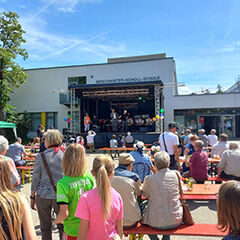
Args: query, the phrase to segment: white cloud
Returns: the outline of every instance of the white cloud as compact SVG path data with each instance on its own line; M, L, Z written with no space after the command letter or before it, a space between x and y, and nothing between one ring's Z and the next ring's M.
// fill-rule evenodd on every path
M45 8L47 8L51 5L55 7L58 10L64 12L74 12L75 8L76 8L77 4L82 3L98 3L102 1L103 0L50 0L52 1L46 0L42 0L47 4L43 7L45 12Z
M89 53L93 56L98 56L106 58L110 56L121 55L126 49L124 44L116 42L110 42L105 39L108 34L113 30L111 29L107 31L92 36L86 39L78 37L68 36L58 34L50 33L46 30L48 25L46 21L39 16L34 15L30 15L21 18L20 20L24 30L27 32L25 36L26 42L24 47L28 50L29 54L29 60L33 59L39 61L43 61L47 59L51 59L62 56L65 60L66 53L70 55L77 60L81 58L81 60Z
M185 86L183 87L178 87L178 94L181 95L187 95L192 93L193 92L189 87Z

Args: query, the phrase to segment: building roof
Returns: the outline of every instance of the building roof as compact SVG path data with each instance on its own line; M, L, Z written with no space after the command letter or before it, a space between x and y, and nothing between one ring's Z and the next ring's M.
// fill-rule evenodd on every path
M225 91L225 93L230 93L239 92L240 94L240 80L238 81L232 86Z

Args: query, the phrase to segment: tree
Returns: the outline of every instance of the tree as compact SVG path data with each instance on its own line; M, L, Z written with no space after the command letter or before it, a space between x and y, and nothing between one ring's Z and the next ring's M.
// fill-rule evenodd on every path
M27 75L23 70L21 66L15 62L16 58L20 56L25 60L28 56L27 50L21 47L21 45L26 42L23 36L25 32L18 20L19 16L15 13L10 11L9 13L3 12L0 13L0 120L4 120L4 112L10 112L13 106L9 105L10 95L13 91L13 87L18 87L26 81Z
M222 87L219 83L217 86L217 91L215 92L220 94L225 92L222 90Z
M12 112L11 114L7 114L6 119L8 122L15 123L17 128L17 132L18 136L22 138L25 143L28 140L27 135L28 131L30 128L32 124L32 119L30 113L25 112L23 113ZM13 133L12 129L7 129L7 134L9 142L10 141L14 141L15 137L13 134Z

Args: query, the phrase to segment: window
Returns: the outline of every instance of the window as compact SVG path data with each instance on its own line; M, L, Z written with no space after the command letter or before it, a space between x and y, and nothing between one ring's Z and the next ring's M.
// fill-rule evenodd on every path
M82 76L78 77L69 77L68 80L68 86L74 86L79 85L86 84L86 76Z
M53 112L47 112L46 115L46 129L48 129L52 126L57 129L58 127L57 117L57 113ZM33 131L37 131L39 125L42 124L41 113L31 113L32 123L31 129L29 130Z
M57 113L49 112L47 113L46 114L46 129L48 129L52 126L57 129L58 128L57 119Z
M31 113L32 123L31 130L33 131L37 131L38 127L41 123L41 113Z

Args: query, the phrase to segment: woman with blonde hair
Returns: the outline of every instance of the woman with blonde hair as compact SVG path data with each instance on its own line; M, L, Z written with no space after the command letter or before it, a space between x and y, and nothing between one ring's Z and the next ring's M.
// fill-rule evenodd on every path
M73 240L77 239L78 232L79 228L80 220L79 218L75 217L76 210L79 199L84 192L92 189L94 185L94 180L91 174L86 172L87 165L85 151L84 147L76 143L73 143L68 146L64 154L63 159L63 166L64 176L57 184L57 202L60 207L60 211L56 220L55 221L56 224L63 223L64 227L63 240Z
M0 156L0 240L6 240L10 239L15 240L21 240L25 239L30 240L37 240L33 224L31 213L27 199L24 195L14 191L13 186L11 182L11 172L8 160Z
M109 155L100 155L95 158L93 163L92 174L96 180L96 188L83 194L80 199L77 208L75 215L76 217L80 218L79 232L77 240L92 240L101 239L108 240L113 239L115 240L122 239L123 230L122 230L123 209L121 196L111 187L109 178L113 177L114 173L114 163L112 159Z
M35 162L35 166L33 172L31 190L31 205L32 209L36 210L37 209L40 221L40 226L43 240L52 240L52 209L54 209L55 213L58 214L59 210L56 200L56 183L63 177L62 162L63 154L64 150L61 146L63 138L59 130L48 130L44 135L44 142L47 149L43 152L37 155ZM62 225L58 225L59 233L59 238L62 239Z
M217 204L218 225L219 229L224 231L228 231L229 234L222 239L223 240L240 240L240 206L239 202L240 196L240 182L236 181L229 181L222 184L219 190Z

